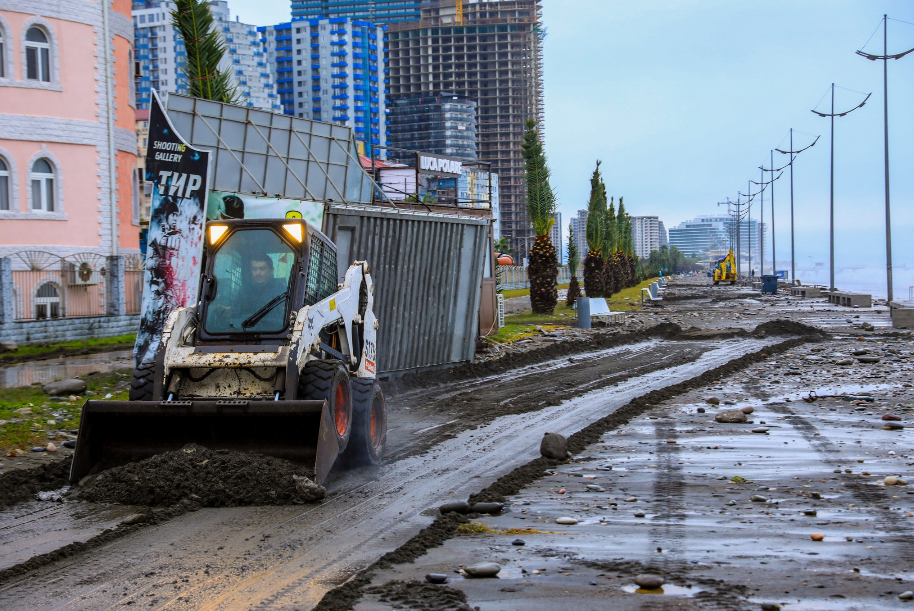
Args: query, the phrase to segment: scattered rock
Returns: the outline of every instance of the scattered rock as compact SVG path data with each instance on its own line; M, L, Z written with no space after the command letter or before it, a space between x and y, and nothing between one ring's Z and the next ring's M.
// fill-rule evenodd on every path
M67 440L63 442L62 446L65 448L74 449L76 446L76 440Z
M588 491L597 492L603 492L605 491L603 487L595 484L588 484L586 487Z
M884 485L889 486L906 486L906 481L900 477L894 476L886 476L883 481Z
M739 410L726 410L718 413L715 417L715 421L722 423L747 423L747 415Z
M910 600L914 600L914 591L908 591L904 592L896 597L900 600L908 601Z
M497 514L502 512L504 508L504 504L495 502L482 502L472 504L469 509L471 513L490 514Z
M835 362L836 365L846 366L848 365L852 365L854 361L851 359L842 359Z
M720 403L720 399L716 397L711 397L706 400L707 404L714 405L719 405Z
M880 357L872 356L859 356L855 358L858 362L871 364L880 362Z
M810 535L811 540L819 542L824 540L825 536L824 534L820 533L814 533Z
M469 512L469 504L464 501L459 501L453 502L446 503L440 506L438 511L442 514L451 513L458 513L465 514Z
M862 322L861 328L866 331L872 331L876 328L872 324L868 322L864 322L863 324Z
M753 407L749 406L744 407L739 410L745 414L751 414L755 411Z
M512 545L517 546L523 546L525 545L525 541L521 539L516 539L512 541Z
M704 407L698 407L697 410L698 413L705 413L706 411Z
M540 450L542 456L558 460L562 460L566 459L568 454L567 447L567 441L565 437L559 434L546 432L542 440Z
M577 519L569 517L560 517L555 520L555 524L569 525L573 525L578 523Z
M469 577L480 578L494 577L501 571L501 567L498 563L492 562L481 562L465 567L464 570Z
M882 428L885 430L900 430L904 429L904 425L900 422L888 421Z
M441 584L446 583L447 579L447 575L439 573L430 573L425 576L427 582L434 584Z
M653 574L640 574L635 576L634 581L635 584L644 589L649 589L651 590L660 588L665 582L664 578L661 576Z
M643 512L636 512L635 514L634 512L634 517L639 518L644 518L646 514Z
M817 515L817 510L813 509L807 509L809 510L804 510L804 515L810 517L816 517Z
M125 389L130 387L130 382L129 382L125 380L121 380L116 383L115 386L116 389Z
M751 432L754 433L767 434L769 430L768 428L762 427L752 428Z
M57 446L51 442L49 442L46 447L45 450L48 452L57 452L58 450Z
M141 523L147 521L148 517L146 514L140 513L136 513L127 516L121 520L121 524L126 525L131 525Z
M749 499L753 502L768 502L767 498L761 495L752 495Z
M761 611L781 611L781 606L776 603L761 603Z
M43 447L34 447L30 449L33 452L45 452L47 448Z
M304 501L315 501L324 498L325 494L325 489L307 477L293 474L292 477L294 485L300 499Z
M884 421L901 421L902 419L901 417L891 414L886 414L882 415L881 419Z
M51 396L65 396L77 394L81 394L86 391L86 383L82 380L74 378L50 383L43 386L44 392Z

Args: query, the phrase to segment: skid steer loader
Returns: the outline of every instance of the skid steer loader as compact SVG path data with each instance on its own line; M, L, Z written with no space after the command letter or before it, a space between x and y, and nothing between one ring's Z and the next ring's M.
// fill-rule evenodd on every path
M74 483L92 472L175 449L192 442L214 449L251 451L312 465L316 482L321 484L340 455L355 463L378 464L386 443L386 414L384 398L375 378L377 320L372 310L373 286L367 262L352 263L341 286L337 284L336 247L321 232L299 219L213 221L206 225L199 298L195 307L178 308L169 314L152 369L136 371L129 401L89 401L84 405L70 478Z

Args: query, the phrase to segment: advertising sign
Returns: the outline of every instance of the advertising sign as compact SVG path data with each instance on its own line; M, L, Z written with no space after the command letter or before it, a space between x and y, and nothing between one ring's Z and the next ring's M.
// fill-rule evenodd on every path
M304 200L265 197L220 191L210 191L207 202L206 220L292 218L302 218L317 229L321 229L324 213L324 205L319 202Z
M154 90L149 119L149 130L145 172L145 180L153 185L145 267L144 287L140 326L135 346L135 361L138 369L153 362L160 342L162 329L169 313L176 308L193 304L197 301L198 281L204 236L205 208L208 179L209 153L190 147L176 131L168 119L157 95Z
M461 160L423 153L417 153L417 166L420 172L444 176L449 176L460 177L462 169L462 164Z

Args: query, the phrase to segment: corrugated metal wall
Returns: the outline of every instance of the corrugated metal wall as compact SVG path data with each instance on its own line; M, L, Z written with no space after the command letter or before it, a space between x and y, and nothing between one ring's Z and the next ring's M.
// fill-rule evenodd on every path
M489 219L366 206L330 205L325 215L323 231L337 246L341 282L348 265L355 260L364 260L369 263L375 287L375 313L379 321L378 340L378 373L388 373L408 371L473 360L475 349L482 278L489 232Z

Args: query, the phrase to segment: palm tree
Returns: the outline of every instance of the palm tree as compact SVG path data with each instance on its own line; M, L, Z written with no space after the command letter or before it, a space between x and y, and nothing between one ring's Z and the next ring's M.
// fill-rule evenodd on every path
M229 72L217 68L225 53L225 46L216 28L209 4L206 0L175 0L175 7L171 12L172 24L178 31L184 43L186 54L182 67L189 82L189 94L194 97L233 104L238 103L238 95Z
M580 263L576 235L573 228L573 224L569 223L568 253L568 265L571 276L565 305L572 306L580 295L580 286L576 276L578 267Z
M529 254L528 274L530 282L530 294L533 313L553 314L557 301L557 289L558 261L555 249L549 237L549 233L555 221L556 203L555 195L549 183L549 172L542 144L533 119L528 119L522 145L522 153L525 163L525 174L527 187L526 208L536 236Z
M598 160L591 179L591 189L588 204L588 215L586 225L586 239L589 250L584 261L584 284L587 297L601 297L604 293L604 260L602 254L605 230L604 218L606 214L606 197L605 188L600 171L601 161Z
M503 236L494 242L494 248L496 253L505 254L509 255L513 253L513 249L509 238Z

